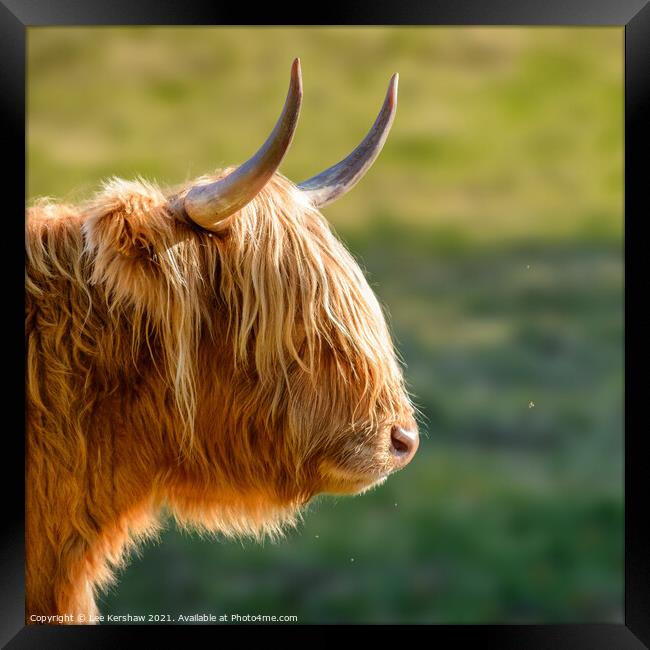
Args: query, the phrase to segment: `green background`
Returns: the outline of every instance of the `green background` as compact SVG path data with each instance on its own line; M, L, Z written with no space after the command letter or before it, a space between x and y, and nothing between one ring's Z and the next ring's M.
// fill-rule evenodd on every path
M298 131L281 171L297 183L344 157L360 140L375 119L391 73L400 72L398 115L382 155L362 183L323 212L358 259L385 307L406 367L407 381L423 413L423 441L414 463L372 493L353 498L318 497L309 507L302 524L276 544L202 539L167 528L158 544L147 544L100 603L102 613L296 614L301 622L623 622L623 157L623 30L619 28L29 28L28 33L28 198L49 195L73 202L91 196L105 176L144 177L169 185L248 158L270 132L284 102L292 58L301 56L305 98Z

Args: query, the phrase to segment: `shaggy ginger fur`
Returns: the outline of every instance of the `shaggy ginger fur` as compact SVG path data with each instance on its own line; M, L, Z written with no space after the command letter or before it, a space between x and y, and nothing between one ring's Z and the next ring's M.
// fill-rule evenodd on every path
M226 221L220 233L208 233L178 218L160 189L142 182L112 181L89 203L78 208L42 201L28 210L26 243L27 431L26 615L72 615L77 623L96 614L95 591L106 587L134 544L156 531L161 508L165 505L181 525L232 535L276 535L316 492L357 492L383 479L394 468L387 447L387 432L394 423L414 430L413 413L380 306L354 260L332 233L324 220L292 183L277 173L253 201Z

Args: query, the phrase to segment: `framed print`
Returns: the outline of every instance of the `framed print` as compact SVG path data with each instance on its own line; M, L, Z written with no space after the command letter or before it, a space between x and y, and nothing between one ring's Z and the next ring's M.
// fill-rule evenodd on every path
M222 633L213 627L426 626L429 635L503 647L642 648L649 644L647 527L643 503L647 481L636 414L642 401L640 292L641 196L647 128L650 9L641 1L602 6L585 3L441 3L416 11L407 5L338 12L326 7L319 26L276 15L264 26L198 2L179 7L124 3L2 2L3 104L7 150L21 179L9 184L7 211L24 210L25 219L8 218L7 241L25 238L24 276L8 245L6 283L24 308L24 352L10 344L6 358L24 372L25 383L8 381L12 425L3 554L3 641L9 648L127 644L163 628L167 639ZM8 333L18 332L18 309L8 308Z

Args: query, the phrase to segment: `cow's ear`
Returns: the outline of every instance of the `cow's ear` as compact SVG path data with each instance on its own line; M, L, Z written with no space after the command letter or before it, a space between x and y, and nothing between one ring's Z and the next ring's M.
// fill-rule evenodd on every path
M83 225L87 248L92 249L95 254L110 256L117 255L127 259L151 259L155 254L156 245L169 233L172 219L165 209L166 199L159 189L142 182L128 182L116 180L106 184L103 190L89 206L88 217Z
M130 183L115 181L106 186L88 207L86 220L83 225L84 247L90 263L90 280L93 284L104 286L108 295L119 302L135 304L152 314L160 308L165 296L165 287L161 276L159 258L174 240L178 223L166 208L166 199L159 190L141 183Z

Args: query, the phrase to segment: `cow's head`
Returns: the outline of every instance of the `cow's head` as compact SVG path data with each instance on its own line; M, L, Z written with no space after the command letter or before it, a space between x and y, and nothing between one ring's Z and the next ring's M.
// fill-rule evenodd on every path
M128 309L141 339L134 344L153 355L152 373L163 368L178 416L182 460L172 454L169 460L181 463L206 501L212 492L235 510L303 503L317 492L355 493L376 484L411 461L419 443L415 420L383 312L357 263L334 235L318 209L347 192L362 177L382 149L396 111L397 75L392 78L381 111L366 138L346 159L297 186L277 172L296 127L302 94L299 60L294 61L285 107L274 129L259 151L242 166L207 176L168 195L142 183L112 183L98 199L84 227L87 249L93 260L93 283L107 287L111 300ZM190 511L193 497L178 482L171 500Z

